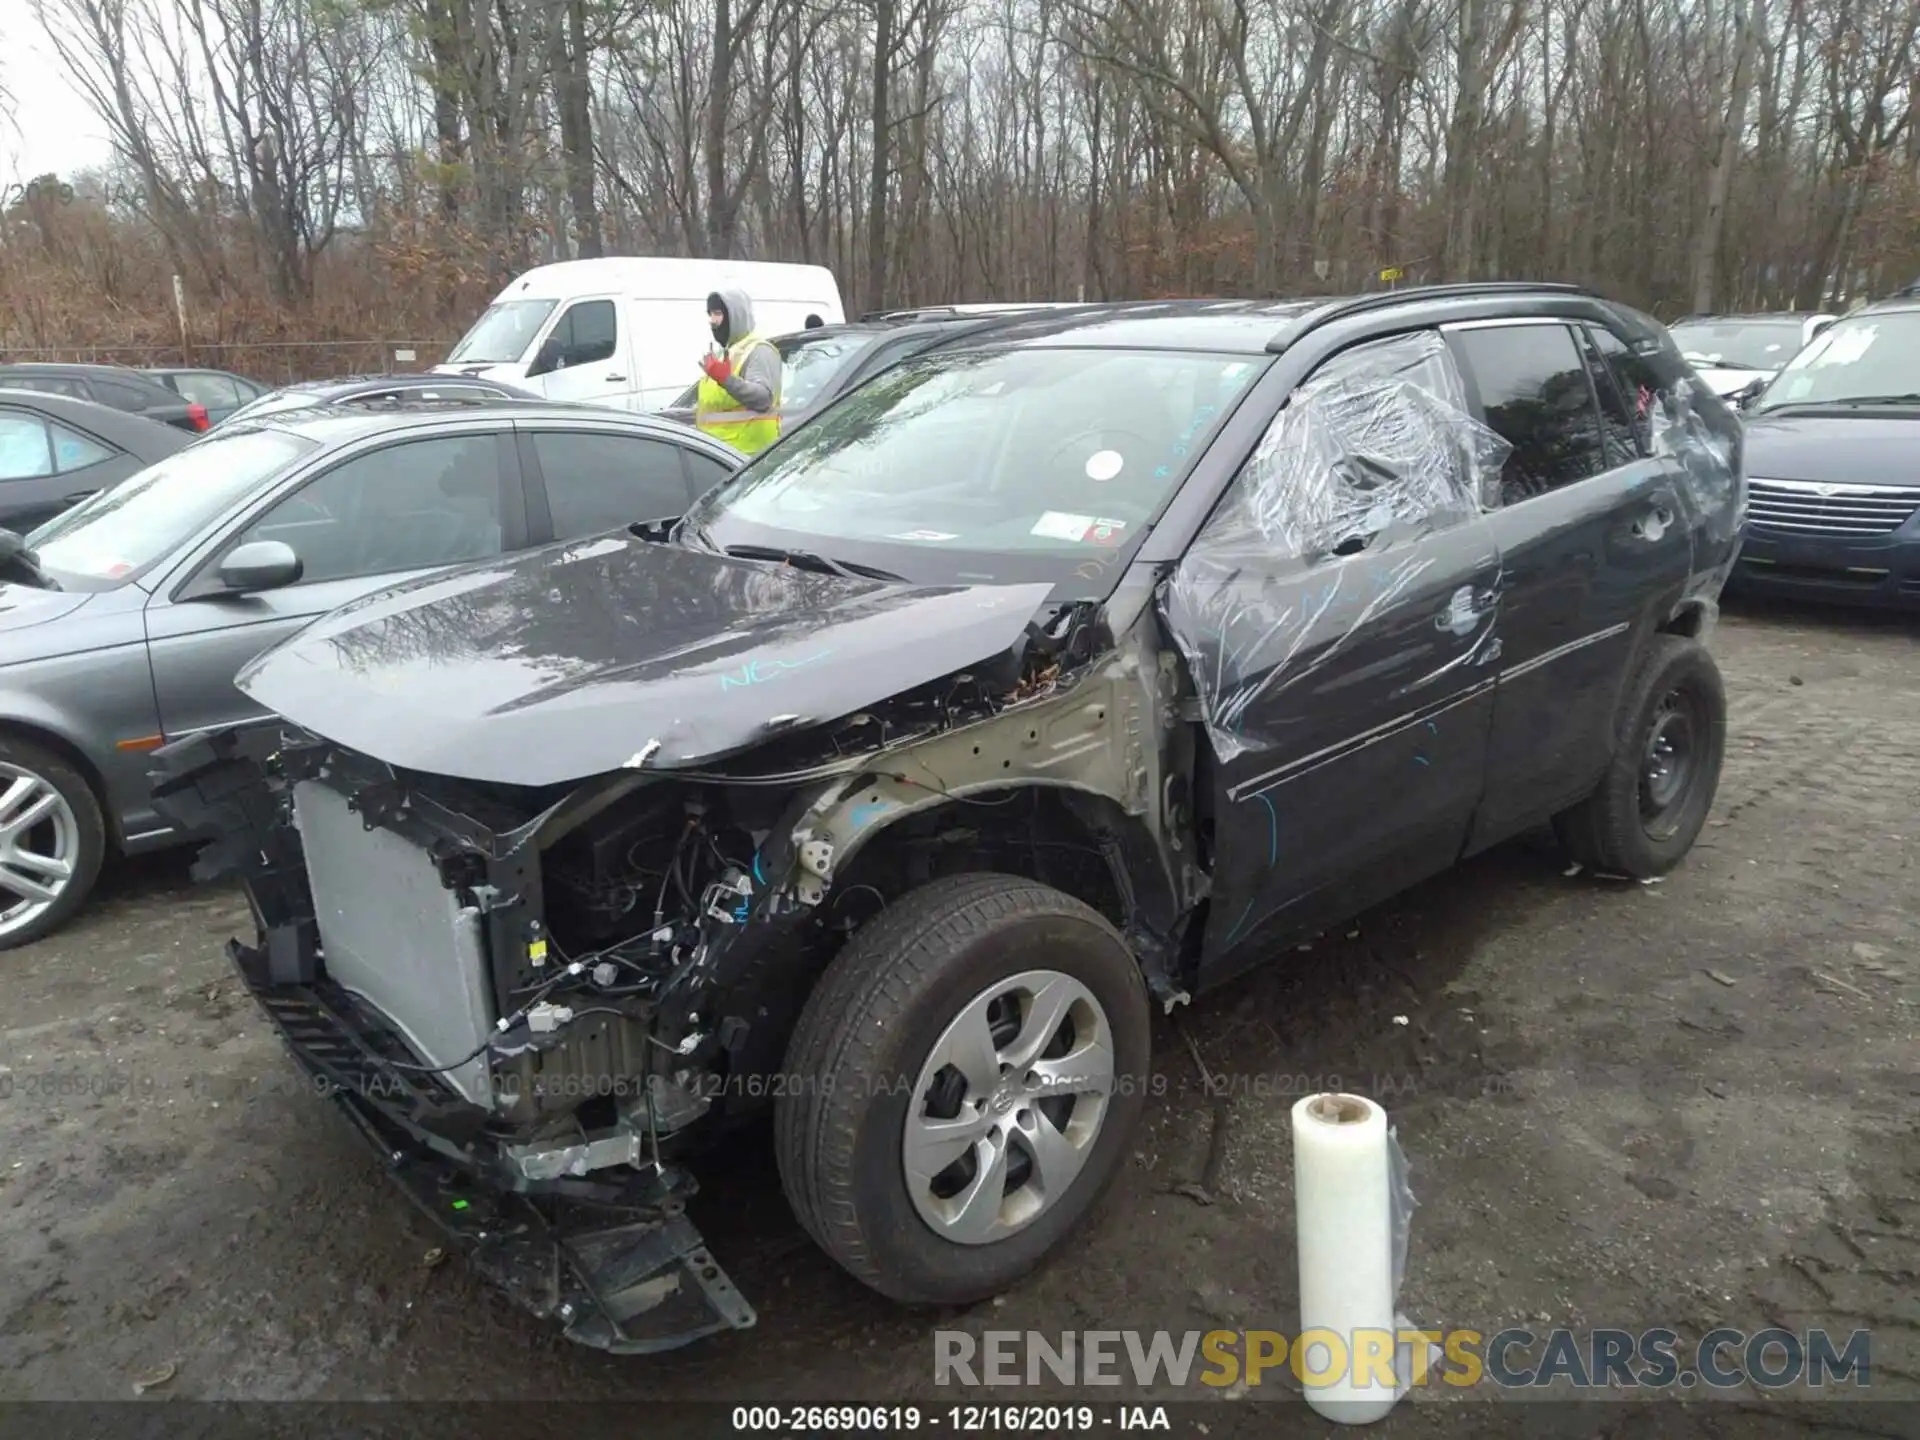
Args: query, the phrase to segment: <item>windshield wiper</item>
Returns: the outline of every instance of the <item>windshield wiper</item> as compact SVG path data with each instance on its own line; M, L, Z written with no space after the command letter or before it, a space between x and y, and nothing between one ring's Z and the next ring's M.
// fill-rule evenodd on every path
M810 551L751 545L726 546L723 553L736 558L759 559L781 561L799 567L850 578L869 578L889 582L903 583L905 577L883 569L854 562L843 562Z
M1790 410L1798 411L1836 407L1852 407L1882 405L1909 405L1920 404L1920 392L1909 392L1905 394L1837 397L1824 399L1806 399L1782 401L1774 405L1760 407L1751 413L1773 413Z

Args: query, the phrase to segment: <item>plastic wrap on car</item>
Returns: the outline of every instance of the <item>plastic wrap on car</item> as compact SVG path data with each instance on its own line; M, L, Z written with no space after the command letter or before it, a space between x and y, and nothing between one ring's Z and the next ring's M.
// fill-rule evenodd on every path
M1257 698L1293 683L1340 652L1340 645L1318 646L1311 659L1300 659L1303 646L1335 608L1350 610L1349 633L1393 605L1419 575L1423 562L1412 552L1367 583L1366 596L1350 595L1343 547L1360 540L1374 556L1419 535L1497 507L1508 443L1469 413L1464 383L1443 341L1430 331L1359 346L1336 356L1295 392L1264 435L1253 456L1168 583L1165 606L1170 628L1194 675L1210 736L1222 760L1275 742L1246 723ZM1301 585L1312 572L1324 572L1324 585Z
M1724 405L1699 378L1689 375L1681 382L1652 396L1648 408L1648 433L1653 454L1672 459L1679 467L1687 496L1705 526L1705 537L1716 542L1730 542L1739 523L1738 512L1744 508L1736 491L1740 478L1734 441L1727 427L1716 428L1700 413L1702 405Z

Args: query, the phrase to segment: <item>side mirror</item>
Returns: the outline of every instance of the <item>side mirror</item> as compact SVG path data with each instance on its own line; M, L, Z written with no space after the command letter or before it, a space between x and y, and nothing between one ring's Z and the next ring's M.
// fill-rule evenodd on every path
M1765 391L1768 382L1763 378L1757 378L1743 387L1731 397L1734 409L1745 410Z
M561 367L564 360L564 345L558 335L549 335L539 347L527 373L529 378L543 375Z
M218 577L225 591L231 594L249 594L283 587L298 582L303 572L303 563L291 547L280 541L261 540L239 546L224 559L219 568Z

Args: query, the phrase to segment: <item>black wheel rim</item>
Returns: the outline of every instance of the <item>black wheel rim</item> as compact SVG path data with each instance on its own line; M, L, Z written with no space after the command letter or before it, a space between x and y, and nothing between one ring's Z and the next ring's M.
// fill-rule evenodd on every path
M1641 757L1639 804L1642 827L1652 839L1661 840L1670 837L1678 828L1696 788L1701 768L1701 749L1705 736L1704 718L1698 699L1682 688L1666 692L1656 705Z

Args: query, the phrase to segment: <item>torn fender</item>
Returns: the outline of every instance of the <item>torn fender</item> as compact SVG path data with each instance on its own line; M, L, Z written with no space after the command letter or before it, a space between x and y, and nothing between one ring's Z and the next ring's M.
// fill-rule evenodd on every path
M543 787L628 768L674 769L715 761L779 735L848 715L889 696L1009 654L1048 599L1048 585L913 587L752 562L617 534L430 576L366 598L323 618L246 666L235 681L244 693L303 729L399 768L503 784Z

